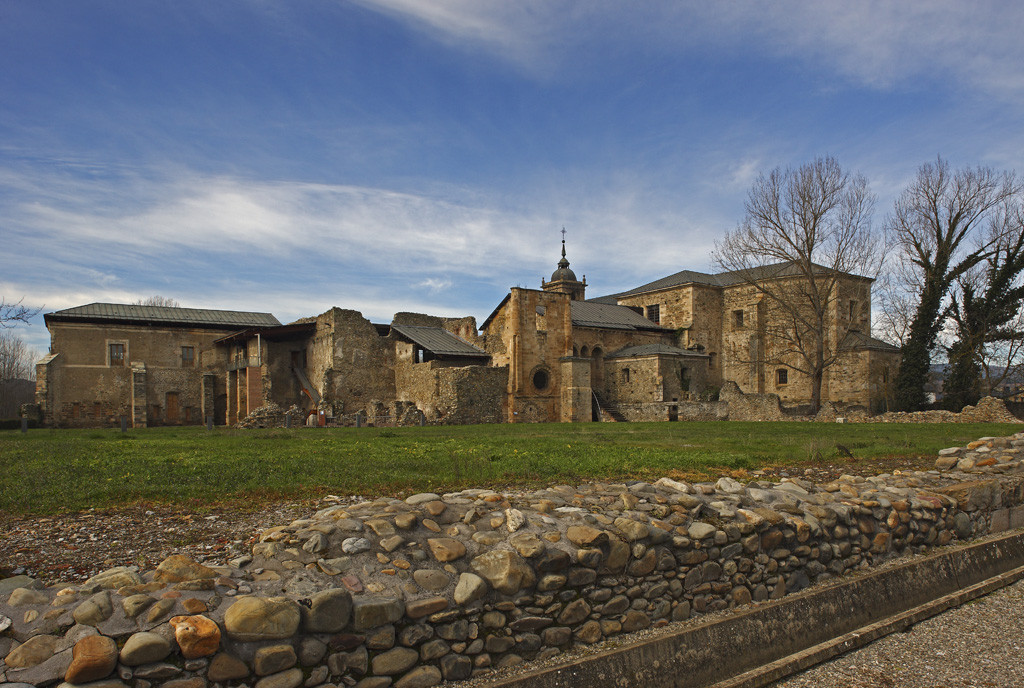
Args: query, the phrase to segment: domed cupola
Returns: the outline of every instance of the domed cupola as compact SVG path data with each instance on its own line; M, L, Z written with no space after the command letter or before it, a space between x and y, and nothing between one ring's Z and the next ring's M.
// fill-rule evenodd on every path
M570 264L566 257L565 239L562 239L562 256L558 264L558 268L552 274L550 282L563 281L577 281L575 274L569 267Z
M542 279L542 289L549 292L555 292L568 294L572 300L584 300L585 296L586 279L579 281L569 266L570 264L566 257L565 232L563 227L562 252L557 269L552 273L550 281L546 282Z

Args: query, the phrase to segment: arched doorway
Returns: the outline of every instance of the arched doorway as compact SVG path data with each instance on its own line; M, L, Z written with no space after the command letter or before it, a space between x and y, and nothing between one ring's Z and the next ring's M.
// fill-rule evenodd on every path
M604 358L603 351L599 346L595 346L591 355L591 387L600 394L604 389Z

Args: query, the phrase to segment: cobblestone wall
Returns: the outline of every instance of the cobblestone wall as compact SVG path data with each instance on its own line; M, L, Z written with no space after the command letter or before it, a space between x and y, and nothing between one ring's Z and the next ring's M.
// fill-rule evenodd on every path
M220 569L173 555L150 573L121 567L105 571L83 584L44 588L24 577L0 581L0 682L40 685L102 681L104 686L195 688L241 681L261 688L344 685L409 688L485 674L491 669L558 654L571 645L587 645L625 633L775 598L889 558L1024 525L1024 432L1010 437L985 439L941 451L935 470L864 477L846 475L821 486L800 479L742 484L728 477L713 483L688 484L664 478L654 483L564 485L528 492L477 490L332 505L306 518L262 532L251 554Z

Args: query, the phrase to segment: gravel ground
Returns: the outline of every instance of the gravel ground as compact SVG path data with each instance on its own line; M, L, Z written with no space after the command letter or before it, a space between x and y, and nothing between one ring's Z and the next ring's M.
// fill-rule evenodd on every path
M217 508L196 510L181 506L154 505L125 507L48 516L13 516L0 512L0 578L22 573L38 578L48 585L64 582L80 582L110 567L135 565L150 571L170 554L184 554L197 561L220 566L232 558L249 553L258 534L265 528L287 524L311 513L322 504L315 502L277 502L263 505L258 509Z
M962 606L919 623L904 632L891 634L865 647L773 684L771 688L975 688L988 687L1011 688L1024 686L1024 664L1021 660L1024 653L1024 579Z

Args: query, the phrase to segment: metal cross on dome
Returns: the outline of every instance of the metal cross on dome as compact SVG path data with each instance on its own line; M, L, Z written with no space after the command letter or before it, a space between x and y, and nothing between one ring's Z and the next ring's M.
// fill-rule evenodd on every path
M566 231L564 227L564 225L560 233L563 235L563 243L565 240Z

